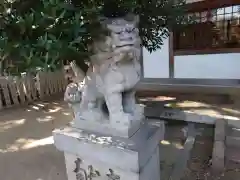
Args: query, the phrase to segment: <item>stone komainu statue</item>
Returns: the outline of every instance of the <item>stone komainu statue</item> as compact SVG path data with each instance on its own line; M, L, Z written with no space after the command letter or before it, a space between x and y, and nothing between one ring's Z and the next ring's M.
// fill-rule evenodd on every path
M104 38L106 39L94 43L92 48L94 55L90 57L90 66L84 80L84 84L81 89L81 102L78 111L78 115L80 119L98 121L102 119L109 119L112 126L118 125L129 126L132 120L139 120L143 118L142 108L135 103L135 92L134 88L140 79L141 73L140 61L141 50L140 46L141 42L139 35L138 24L139 21L137 16L133 15L128 15L124 18L107 18L102 20L102 24L110 31L109 35ZM83 74L74 62L71 65L77 77ZM106 106L107 111L103 108L105 104ZM64 96L67 96L67 91Z

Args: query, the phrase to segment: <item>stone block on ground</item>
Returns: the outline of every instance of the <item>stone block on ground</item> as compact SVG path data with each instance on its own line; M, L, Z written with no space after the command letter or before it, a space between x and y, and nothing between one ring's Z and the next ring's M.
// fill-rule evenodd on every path
M240 120L239 119L235 119L231 120L233 119L228 119L228 126L232 128L240 129Z
M156 108L150 107L145 107L144 112L146 117L158 119L162 119L177 120L189 122L199 123L210 124L215 124L215 122L217 119L216 117L212 117L207 115L202 115L192 112L184 111L179 109L169 108L160 108L154 107Z
M227 126L226 120L222 119L217 119L215 125L215 135L214 140L217 141L223 141L225 140L226 128L226 124Z
M215 141L214 143L212 157L212 167L213 171L222 171L224 169L225 161L225 146L224 141Z
M234 127L228 126L227 131L228 136L239 137L240 137L240 128L236 128Z
M68 180L75 180L76 176L81 177L87 176L92 177L97 180L107 180L111 179L120 180L120 179L127 180L160 180L160 168L159 145L159 141L163 139L164 135L164 122L160 125L156 126L149 123L144 123L136 133L130 138L126 138L114 136L82 130L71 127L67 127L63 129L53 131L55 144L58 149L64 152L65 155L66 167L68 175Z

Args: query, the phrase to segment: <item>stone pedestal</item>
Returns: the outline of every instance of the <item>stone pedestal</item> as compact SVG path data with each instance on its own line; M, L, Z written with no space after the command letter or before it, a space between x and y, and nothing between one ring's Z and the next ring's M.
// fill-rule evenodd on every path
M135 119L130 120L130 124L132 125L123 126L121 122L118 124L114 122L111 125L111 121L107 118L103 118L101 121L89 120L85 120L81 119L78 117L77 116L71 124L71 126L76 128L77 129L83 129L87 131L93 131L97 133L108 135L121 137L126 138L128 138L132 136L140 128L141 124L144 120L142 119L137 120ZM118 128L113 128L116 127Z
M94 54L89 58L90 65L81 88L77 88L77 86L69 86L65 94L65 100L71 103L76 102L78 99L80 103L79 107L74 108L75 118L70 126L63 129L55 130L53 134L56 147L65 153L66 167L68 175L68 180L160 180L159 141L163 140L164 130L164 124L153 125L145 121L142 106L136 104L135 95L135 86L139 82L141 75L141 67L140 63L141 51L141 39L138 32L139 17L130 13L117 17L111 17L107 12L107 17L101 17L100 22L106 30L110 32L104 38L100 38L91 45L91 50ZM78 66L73 62L71 65L75 73L77 78L82 79L80 77L83 72L78 73ZM107 110L103 106L107 105ZM77 98L79 93L81 97Z
M159 146L159 142L163 139L164 133L164 123L159 123L158 125L154 125L148 122L144 122L132 137L128 138L107 135L102 133L98 133L75 128L71 126L53 131L55 144L58 149L64 152L67 172L68 180L142 180L160 180L160 167Z

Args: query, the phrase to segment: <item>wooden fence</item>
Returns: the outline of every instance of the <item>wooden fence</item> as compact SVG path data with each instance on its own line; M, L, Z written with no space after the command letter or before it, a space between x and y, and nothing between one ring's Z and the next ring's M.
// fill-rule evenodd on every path
M46 98L48 96L59 94L64 92L66 87L67 83L64 73L64 71L57 71L53 72L40 72L35 76L28 75L20 77L0 77L0 110L4 108L26 104L30 103L37 100L42 100Z

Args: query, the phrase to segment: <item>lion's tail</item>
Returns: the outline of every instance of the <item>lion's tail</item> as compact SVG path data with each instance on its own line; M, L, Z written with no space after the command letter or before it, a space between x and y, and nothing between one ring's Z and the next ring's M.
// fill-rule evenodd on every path
M70 64L71 67L73 71L77 81L80 82L82 82L84 79L86 75L82 69L77 65L75 61L72 61Z

